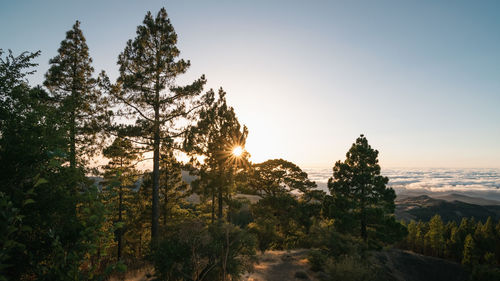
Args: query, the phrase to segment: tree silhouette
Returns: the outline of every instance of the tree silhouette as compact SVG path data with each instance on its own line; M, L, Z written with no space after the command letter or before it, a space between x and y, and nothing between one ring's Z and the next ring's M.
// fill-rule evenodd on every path
M372 227L376 228L379 224L383 224L385 219L393 213L395 208L394 201L396 195L393 189L385 187L389 178L380 175L380 167L378 163L378 151L371 148L366 139L362 134L351 147L347 153L345 162L337 161L333 168L333 177L328 180L328 187L334 199L335 204L338 203L342 208L339 212L351 214L353 215L343 216L344 220L353 220L359 225L360 235L365 242L368 237L367 228Z
M57 55L49 61L51 66L45 76L46 78L44 84L55 98L61 110L61 120L67 128L68 133L69 153L69 157L70 167L75 168L82 158L94 155L96 150L94 146L98 141L98 133L101 132L110 115L106 112L107 106L107 100L103 95L98 83L98 79L92 77L94 70L91 65L92 60L89 54L85 38L80 28L80 22L76 21L71 30L66 33L66 38L62 41Z
M252 169L249 183L258 194L263 197L268 196L278 196L276 195L294 191L298 191L304 194L308 193L309 191L317 186L314 182L310 181L306 172L302 171L298 166L291 162L281 159L271 159L273 160L268 160L262 163L252 165Z
M206 81L203 76L187 86L176 86L175 81L177 76L186 72L191 63L182 59L176 60L181 51L176 47L177 41L177 35L163 7L154 18L149 11L145 17L142 25L138 25L135 39L128 41L124 50L119 56L118 61L120 68L120 74L117 86L111 91L116 102L125 106L116 113L121 116L135 119L135 125L121 125L120 134L134 138L148 150L153 151L152 226L151 232L153 245L157 244L158 232L159 208L160 148L162 140L171 140L181 136L185 133L184 123L179 119L187 119L194 118L193 112L205 102L196 98L201 92Z
M103 192L107 198L108 203L115 203L112 205L117 205L117 209L118 216L116 226L116 239L118 244L117 253L117 260L120 260L122 256L122 252L123 236L125 228L124 216L125 208L132 195L132 191L139 176L134 166L135 165L134 161L138 159L137 151L134 147L131 141L117 137L110 146L106 147L103 151L103 155L111 161L104 167L105 171L104 177L106 186L104 190L108 192ZM115 215L114 211L111 215Z
M161 213L163 221L163 227L167 227L167 219L172 217L175 215L175 211L179 209L181 204L185 203L183 199L191 195L188 184L182 179L182 163L177 160L174 155L174 151L168 144L162 145L162 156L160 160L160 191Z
M212 195L212 220L214 220L215 210L215 198L217 195L218 203L218 210L217 215L220 220L223 215L223 210L224 200L228 202L231 200L230 196L233 191L231 187L234 185L234 175L240 168L248 166L248 161L249 155L245 150L239 157L233 154L234 147L244 147L248 133L246 126L241 126L232 107L228 106L223 89L219 89L218 94L219 98L201 111L199 122L190 130L184 146L191 154L205 157L203 163L199 165L199 169L200 177L196 184L208 194ZM215 95L212 89L207 94L212 97Z
M468 234L465 239L464 244L463 255L462 260L462 264L467 265L472 265L476 263L477 262L476 251L477 251L475 242L471 234Z

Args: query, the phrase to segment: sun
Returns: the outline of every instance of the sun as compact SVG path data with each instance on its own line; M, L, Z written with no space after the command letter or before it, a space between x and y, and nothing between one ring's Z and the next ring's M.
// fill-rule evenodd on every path
M233 148L232 153L234 156L239 157L243 154L243 148L241 146L237 146Z

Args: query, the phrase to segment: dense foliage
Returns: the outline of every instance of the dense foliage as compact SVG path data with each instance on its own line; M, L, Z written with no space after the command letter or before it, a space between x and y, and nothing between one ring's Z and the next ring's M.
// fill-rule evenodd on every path
M500 221L495 224L491 218L488 218L484 224L480 221L476 221L474 218L463 218L459 225L453 221L444 223L439 215L435 215L429 222L416 222L412 220L407 226L408 232L406 239L402 241L400 247L419 253L452 260L463 264L478 271L485 271L486 266L496 266L500 265ZM492 273L496 273L500 278L500 271L493 269Z
M394 214L395 206L394 201L396 197L394 189L386 187L389 178L380 175L380 167L378 163L378 151L371 148L366 138L362 134L347 152L345 161L337 161L333 168L333 176L327 184L332 196L327 196L324 206L328 217L335 219L339 230L347 232L358 232L360 237L366 242L370 241L374 243L384 242L389 243L394 242L404 237L406 231L395 219Z

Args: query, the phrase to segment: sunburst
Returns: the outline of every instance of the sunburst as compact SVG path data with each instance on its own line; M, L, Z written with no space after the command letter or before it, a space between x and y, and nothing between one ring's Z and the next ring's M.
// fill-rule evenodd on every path
M235 146L232 150L232 155L234 155L236 157L241 157L244 151L242 147L240 146Z

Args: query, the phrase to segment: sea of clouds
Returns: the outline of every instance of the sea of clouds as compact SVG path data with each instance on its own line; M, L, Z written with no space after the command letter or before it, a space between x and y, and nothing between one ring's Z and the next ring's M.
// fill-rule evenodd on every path
M500 169L384 169L381 173L389 178L389 186L395 189L397 195L406 194L411 194L415 195L419 194L446 193L453 193L482 198L496 200L500 200ZM308 174L310 179L316 182L319 188L326 191L328 179L332 176L332 169L311 169L304 169Z

